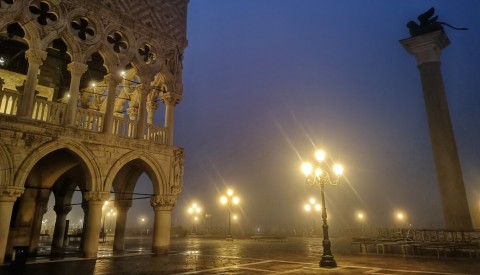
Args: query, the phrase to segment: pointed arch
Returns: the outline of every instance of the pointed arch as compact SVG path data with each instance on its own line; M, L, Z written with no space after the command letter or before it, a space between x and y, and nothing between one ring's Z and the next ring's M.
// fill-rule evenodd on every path
M87 189L93 191L102 191L101 184L103 177L95 157L89 150L80 143L72 140L67 139L65 140L59 140L50 142L33 151L22 164L16 173L15 177L14 186L19 187L23 187L30 172L37 162L50 153L62 149L67 149L82 161L90 175L85 179L87 180L86 185Z
M0 143L0 179L2 179L2 181L0 181L0 186L9 186L13 185L13 159L11 158L11 154L6 146L2 143Z

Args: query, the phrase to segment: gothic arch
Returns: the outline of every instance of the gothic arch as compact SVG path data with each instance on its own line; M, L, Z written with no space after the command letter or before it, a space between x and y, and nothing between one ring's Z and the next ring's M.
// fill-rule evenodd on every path
M4 144L0 143L0 179L2 179L2 181L0 181L0 186L9 186L13 184L13 161L11 157L11 154L8 149Z
M109 190L113 187L113 182L116 176L123 167L132 161L136 160L140 160L151 168L150 171L145 171L149 176L152 181L154 193L160 195L164 192L163 185L167 184L167 182L164 173L153 156L136 151L131 152L126 154L117 161L115 163L111 168L106 177L105 182L104 190Z
M68 149L81 159L90 173L90 178L86 177L86 186L88 191L98 191L102 190L101 186L102 178L101 172L93 154L85 147L79 143L72 140L59 140L50 142L40 147L31 153L22 164L16 173L16 177L14 182L14 186L19 187L23 187L30 172L36 163L48 154L60 149Z

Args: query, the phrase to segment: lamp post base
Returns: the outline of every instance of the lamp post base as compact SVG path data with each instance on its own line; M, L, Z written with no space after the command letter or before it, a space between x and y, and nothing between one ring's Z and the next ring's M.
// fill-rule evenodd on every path
M334 260L334 256L332 255L322 255L321 261L319 263L320 267L324 267L331 268L337 267L336 261Z

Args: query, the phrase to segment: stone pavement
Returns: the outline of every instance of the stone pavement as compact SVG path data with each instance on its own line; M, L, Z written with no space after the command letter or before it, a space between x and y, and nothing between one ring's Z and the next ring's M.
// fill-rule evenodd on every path
M394 255L358 254L354 247L350 247L348 241L332 240L332 251L338 264L338 268L328 269L319 267L318 262L322 251L320 238L289 238L282 242L276 241L268 241L238 240L230 241L214 239L186 238L172 240L171 253L164 255L154 255L146 248L149 242L144 240L139 244L138 240L130 242L125 253L117 254L111 252L111 244L102 244L99 251L99 258L95 260L83 259L74 255L61 259L38 258L34 260L30 260L25 267L24 274L80 274L84 275L89 274L379 274L383 275L388 274L480 274L480 256L470 258L466 257L445 258L427 257L418 257ZM10 274L10 265L2 265L0 269L0 274Z

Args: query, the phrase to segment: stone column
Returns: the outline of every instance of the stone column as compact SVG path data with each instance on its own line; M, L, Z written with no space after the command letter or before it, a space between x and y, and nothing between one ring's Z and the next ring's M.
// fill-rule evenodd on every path
M64 241L64 237L66 228L66 219L69 212L70 212L72 208L69 204L68 206L62 205L55 205L54 210L56 214L56 219L55 226L53 234L51 249L52 253L55 254L63 252Z
M110 73L104 77L107 84L108 90L106 108L104 120L105 120L103 131L104 133L111 134L113 133L113 127L114 107L116 95L116 91L117 85L121 82L121 78L118 76L114 74Z
M18 197L22 194L24 190L23 188L7 187L2 187L0 190L0 251L0 263L3 263L4 261L8 238L13 206Z
M152 196L151 200L151 204L154 210L154 225L152 245L152 252L159 254L167 253L169 251L170 241L171 216L171 212L176 203L176 196Z
M165 105L166 106L165 115L165 127L167 130L167 145L173 146L174 129L174 109L176 105L180 102L181 98L181 96L177 94L172 92L167 92L169 93L164 93L160 96L162 101Z
M87 226L85 229L85 233L84 238L85 238L83 250L84 257L89 258L96 258L97 256L102 214L102 207L105 200L109 198L109 193L99 192L86 192L84 196L85 201L88 205L88 214L86 222Z
M147 123L149 124L153 124L154 122L154 117L155 111L156 111L158 107L158 103L154 101L150 101L148 102L147 103L147 114L148 112L147 119Z
M67 126L74 126L77 108L79 92L79 87L81 78L83 74L87 71L88 67L86 64L78 62L73 62L68 64L67 68L71 73L71 77L69 93L69 98L67 106L65 124Z
M127 220L127 215L132 203L130 202L132 201L119 201L114 203L117 210L116 222L114 239L113 248L114 251L123 251L124 249L125 240L125 236Z
M140 93L140 97L138 110L137 131L137 136L136 134L137 139L144 139L145 131L145 127L146 121L145 123L146 111L146 104L147 98L150 88L151 87L147 84L144 83L139 85L138 89Z
M42 199L36 203L35 213L33 219L33 223L32 223L30 239L29 254L34 255L37 253L41 230L43 217L44 215L47 211L47 207L48 201Z
M34 49L30 49L26 51L25 55L29 63L28 70L24 86L24 90L20 104L18 114L20 117L27 118L31 118L31 115L33 107L33 103L35 95L35 90L37 83L37 78L40 72L40 67L43 63L47 57L47 52L42 50Z
M83 250L85 243L85 232L87 231L86 228L88 228L88 212L89 208L88 206L88 202L83 201L81 205L82 208L84 212L84 215L82 229L80 245L80 250L84 251Z
M425 34L402 40L400 42L407 51L416 57L417 65L420 73L428 121L431 141L442 204L445 223L447 229L462 229L469 230L473 228L457 150L446 98L440 65L440 58L441 50L448 46L450 42L443 30Z

